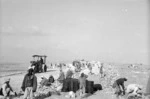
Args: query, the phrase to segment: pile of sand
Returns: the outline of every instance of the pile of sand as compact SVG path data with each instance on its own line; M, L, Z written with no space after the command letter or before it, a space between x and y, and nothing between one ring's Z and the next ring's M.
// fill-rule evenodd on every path
M119 78L120 76L118 71L114 66L110 65L105 65L104 68L105 72L104 70L104 75L106 75L102 78L100 78L100 81L103 87L104 88L108 88L112 86L115 80Z

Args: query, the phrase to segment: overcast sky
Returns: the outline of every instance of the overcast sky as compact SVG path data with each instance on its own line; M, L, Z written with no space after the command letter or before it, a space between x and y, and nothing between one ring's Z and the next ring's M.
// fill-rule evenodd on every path
M131 63L141 63L148 64L148 55L150 55L148 44L149 35L148 34L148 20L149 16L148 9L148 0L1 0L0 24L1 28L0 35L0 61L11 62L30 62L32 54L44 54L48 56L48 61L52 62L61 61L69 61L75 59L96 60L112 62Z

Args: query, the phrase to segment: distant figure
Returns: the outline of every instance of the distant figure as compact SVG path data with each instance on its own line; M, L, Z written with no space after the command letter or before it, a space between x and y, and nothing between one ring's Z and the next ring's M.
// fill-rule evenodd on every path
M88 67L89 68L91 75L92 73L92 64L90 63L89 62Z
M100 72L101 79L103 76L104 78L104 72L103 67L103 63L101 63Z
M53 68L53 64L51 62L50 68Z
M58 66L55 62L55 68L59 67Z
M79 84L80 96L83 96L85 94L86 88L85 90L86 86L86 79L87 77L83 72L79 78Z
M73 72L69 67L69 69L66 74L66 80L68 78L72 78L73 74Z
M42 64L44 64L44 62L42 58L40 58L41 65Z
M61 62L59 65L60 70L61 69L62 69L63 66Z
M125 91L124 82L128 80L125 78L120 78L118 79L114 82L113 87L114 88L116 89L115 93L117 97L118 99L119 97L123 92L123 95L125 95Z
M5 77L4 82L0 90L0 94L4 99L9 98L10 98L10 92L11 92L15 95L17 95L15 91L13 91L13 90L9 83L10 83L10 78L6 78Z
M60 69L60 73L58 79L57 79L60 83L64 83L63 82L65 78L65 75L63 71L61 70L63 69Z
M37 77L33 74L33 70L34 69L30 68L29 67L28 72L25 76L23 80L22 85L21 87L24 92L25 90L24 95L24 99L29 99L27 98L32 99L33 99L33 95L34 97L33 92L36 92L37 86Z

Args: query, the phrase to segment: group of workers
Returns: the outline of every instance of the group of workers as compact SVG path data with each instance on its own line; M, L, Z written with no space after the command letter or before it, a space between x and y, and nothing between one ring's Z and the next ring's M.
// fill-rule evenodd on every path
M37 78L34 74L34 72L33 68L29 68L27 74L25 74L22 84L21 88L22 90L23 92L24 90L24 98L22 99L28 99L29 98L33 99L34 93L35 91L36 93L37 85ZM4 82L0 90L0 94L2 99L11 99L11 95L13 95L17 96L17 94L12 88L10 84L10 78L6 78L4 81Z
M80 77L78 78L79 86L79 90L80 94L79 92L80 96L84 96L85 94L86 89L85 91L86 85L86 78L89 76L85 75L87 74L81 73ZM63 69L60 69L60 73L58 79L56 79L60 82L58 83L63 83L64 80L70 78L74 77L73 76L73 72L69 69L66 74L66 77L63 71L61 70Z
M33 68L29 68L28 71L28 72L24 77L21 88L24 93L24 98L22 99L26 99L30 98L33 99L34 95L34 91L35 93L37 89L37 78L34 73ZM136 93L137 91L142 89L141 87L136 85L135 83L133 86L133 84L129 86L128 85L126 89L123 82L127 81L127 78L120 78L118 79L114 82L114 83L112 87L115 89L115 93L118 99L120 97L118 96L125 95L127 91L127 93L131 93L130 92ZM9 83L10 83L10 79L5 79L3 84L1 88L0 89L0 95L6 99L10 97L10 93L12 93L12 94L17 96L17 93L14 91ZM88 76L83 73L82 72L78 80L79 82L79 88L80 96L84 96L85 94L86 80ZM64 83L62 82L67 78L72 78L73 74L74 73L70 70L67 71L66 76L64 73L62 69L60 69L60 73L58 79L56 80L60 83ZM50 84L54 82L54 78L51 74L49 78L50 79L47 79L43 77L40 78L44 79L43 82L39 83L42 85L52 85ZM144 95L148 96L149 94L150 96L150 76L147 84L146 93ZM101 74L103 74L101 69L100 75ZM100 76L103 77L103 75ZM150 99L149 97L148 99Z
M138 98L143 99L143 96L146 97L144 99L150 99L150 77L147 83L146 92L143 91L143 87L141 85L135 84L129 84L125 89L124 82L127 81L127 78L120 78L118 79L114 82L114 83L112 87L115 89L115 93L113 94L116 94L116 98L119 99L120 99L120 97L125 95L126 94L127 95L127 99L129 99L130 95L132 97L140 97Z

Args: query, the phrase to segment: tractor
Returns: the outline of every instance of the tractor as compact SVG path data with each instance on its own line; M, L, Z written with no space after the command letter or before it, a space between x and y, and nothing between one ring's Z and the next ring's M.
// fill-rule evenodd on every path
M35 73L46 72L47 70L46 60L47 56L43 55L33 55L32 58L33 56L33 61L30 61L31 65L32 68L33 66L34 72Z

